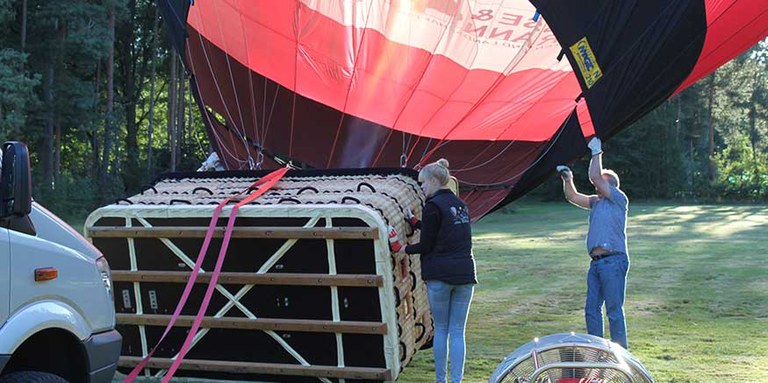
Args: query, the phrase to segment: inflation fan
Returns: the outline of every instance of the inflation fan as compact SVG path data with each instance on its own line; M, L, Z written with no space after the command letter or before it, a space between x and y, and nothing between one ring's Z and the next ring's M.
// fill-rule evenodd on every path
M496 369L488 383L652 383L653 379L641 363L622 347L599 337L584 334L560 333L539 338L522 346L507 356Z

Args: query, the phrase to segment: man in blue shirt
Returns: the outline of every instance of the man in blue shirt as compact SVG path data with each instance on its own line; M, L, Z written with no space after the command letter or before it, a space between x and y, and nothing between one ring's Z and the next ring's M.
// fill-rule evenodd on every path
M624 192L619 189L620 182L617 173L602 167L602 151L600 138L595 137L588 144L592 154L589 170L589 178L596 190L596 194L588 195L578 192L574 185L572 172L566 166L557 166L562 178L565 197L570 203L590 211L588 232L586 240L587 250L591 258L587 279L587 293L585 305L585 316L587 331L590 335L603 337L603 320L602 307L605 303L610 328L611 340L627 349L628 345L625 319L623 307L625 297L626 281L629 265L626 237L626 225L628 206L628 199Z

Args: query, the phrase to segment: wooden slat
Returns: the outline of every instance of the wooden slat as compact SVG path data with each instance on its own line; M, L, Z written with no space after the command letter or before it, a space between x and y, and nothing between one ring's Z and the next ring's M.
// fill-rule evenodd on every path
M333 333L374 334L383 335L387 333L387 327L385 323L378 322L346 321L337 322L326 320L285 319L263 318L255 319L231 317L221 318L203 317L201 326L207 328L285 331ZM141 314L143 315L118 313L116 317L118 324L158 326L166 326L172 316L166 315ZM191 327L195 316L182 315L178 317L174 327Z
M181 362L180 369L213 372L221 372L241 374L257 374L320 377L348 379L375 380L392 380L392 374L390 369L382 368L357 367L315 366L305 366L289 364L222 361L186 359ZM156 358L152 357L147 364L148 368L168 369L173 361L168 358ZM118 362L119 367L135 367L142 359L138 357L121 356Z
M382 275L362 274L349 274L341 275L294 273L270 273L262 274L238 272L221 272L217 283L222 284L276 285L301 286L335 286L358 287L382 287L384 282ZM112 280L118 282L154 282L185 283L189 278L191 272L179 271L134 271L112 270ZM197 276L195 283L209 283L211 279L211 273L202 273Z
M300 227L235 227L232 232L232 238L260 238L293 239L374 239L378 237L378 229L367 227L333 227L329 228L321 227L304 228ZM88 235L93 238L205 238L208 227L193 226L135 227L113 226L102 226L87 228ZM214 238L223 238L225 228L217 227L214 232Z

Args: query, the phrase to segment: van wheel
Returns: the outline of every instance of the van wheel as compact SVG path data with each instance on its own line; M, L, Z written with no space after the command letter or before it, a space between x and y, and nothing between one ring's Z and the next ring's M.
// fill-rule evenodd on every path
M45 372L33 371L19 371L0 377L0 383L68 383L68 381L57 375Z

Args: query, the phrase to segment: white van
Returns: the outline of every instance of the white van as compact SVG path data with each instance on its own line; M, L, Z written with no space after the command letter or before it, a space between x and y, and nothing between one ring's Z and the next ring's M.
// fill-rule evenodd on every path
M102 254L77 232L45 208L31 201L31 186L28 149L22 142L8 142L3 145L0 179L0 383L20 382L111 382L120 352L122 338L114 328L115 320L111 274L108 264Z

